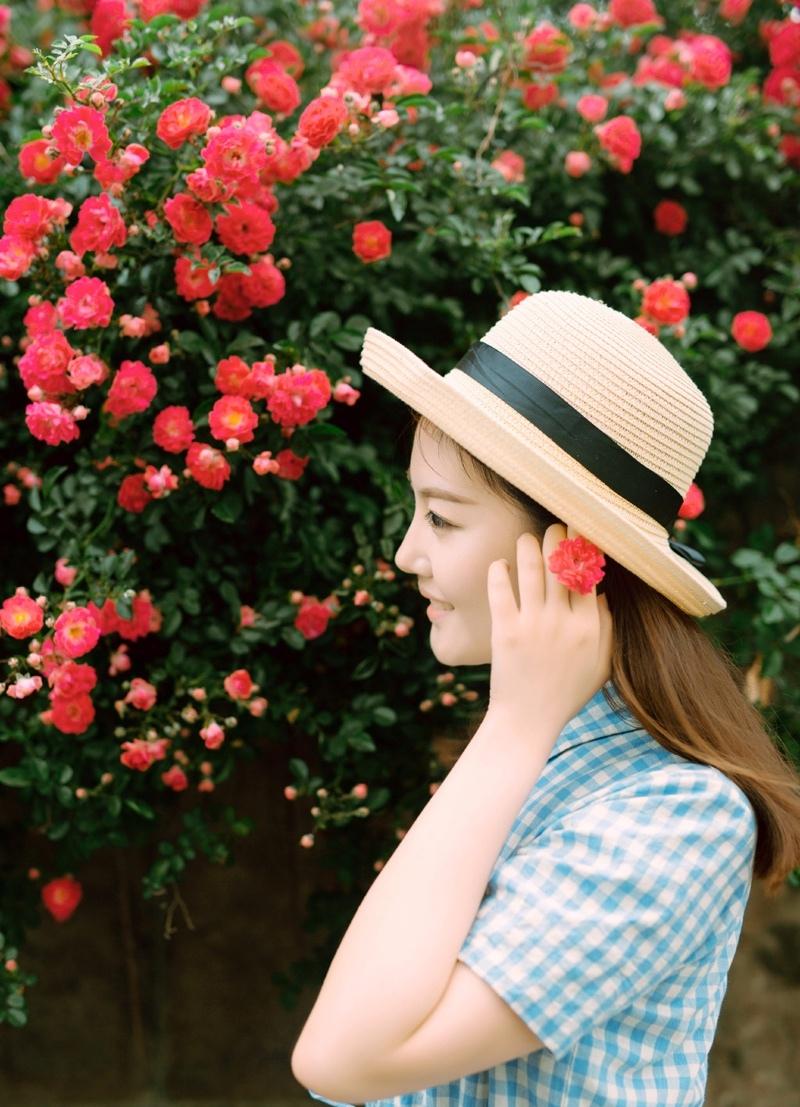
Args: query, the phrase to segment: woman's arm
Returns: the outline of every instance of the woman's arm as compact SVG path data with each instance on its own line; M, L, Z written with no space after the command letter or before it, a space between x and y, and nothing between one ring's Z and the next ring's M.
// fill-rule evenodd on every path
M437 1006L453 973L459 953L478 910L495 863L518 814L545 765L557 735L533 719L526 728L510 722L509 717L489 712L455 765L406 834L361 903L333 959L316 1002L304 1026L292 1056L292 1069L299 1082L312 1088L316 1076L345 1086L351 1070L389 1056L410 1038Z

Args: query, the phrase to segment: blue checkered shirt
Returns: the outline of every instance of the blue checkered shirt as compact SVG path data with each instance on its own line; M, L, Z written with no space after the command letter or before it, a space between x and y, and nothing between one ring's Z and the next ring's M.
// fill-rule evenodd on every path
M546 1048L443 1085L368 1103L367 1107L611 1107L702 1107L707 1079L707 1063L751 885L756 833L755 813L743 792L720 770L687 760L661 747L617 699L611 708L600 689L560 733L545 767L521 809L494 866L481 905L458 956L520 1016ZM312 1098L338 1105L310 1091Z

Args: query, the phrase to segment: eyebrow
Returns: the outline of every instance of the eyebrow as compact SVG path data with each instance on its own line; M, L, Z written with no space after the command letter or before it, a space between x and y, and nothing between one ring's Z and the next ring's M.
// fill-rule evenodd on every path
M436 498L451 502L468 505L474 505L478 502L457 495L447 490L433 487L427 487L419 490L421 496L428 498ZM410 484L411 481L411 474L409 468L405 474Z

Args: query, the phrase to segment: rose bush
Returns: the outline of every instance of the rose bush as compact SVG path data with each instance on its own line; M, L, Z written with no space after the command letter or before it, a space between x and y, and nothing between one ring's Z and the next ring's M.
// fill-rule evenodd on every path
M314 742L315 756L291 758L292 782L275 782L286 801L311 800L302 847L342 850L338 835L368 835L372 872L350 871L350 884L371 879L442 776L428 756L432 727L470 722L488 695L488 669L437 672L414 582L397 580L391 559L411 510L397 443L405 430L399 403L363 386L356 355L368 324L395 334L445 371L498 316L541 287L571 288L614 304L667 343L708 396L716 417L716 438L673 528L700 549L731 607L709 627L743 667L752 700L777 713L796 750L800 721L796 675L800 643L800 522L792 507L797 390L800 9L768 0L655 4L647 0L613 0L601 11L584 2L548 19L533 5L431 0L206 5L199 0L65 0L0 8L0 319L4 561L1 599L0 786L15 805L16 848L4 856L0 915L0 1020L25 1025L24 933L45 913L59 923L83 909L80 864L98 848L148 842L158 850L142 894L164 895L198 854L229 864L236 839L252 827L222 800L225 782L268 741ZM290 1003L310 970L294 965L277 980ZM579 549L563 572L598 573L597 553ZM159 833L166 813L180 810L184 828L173 842ZM386 726L404 733L403 751L381 739Z

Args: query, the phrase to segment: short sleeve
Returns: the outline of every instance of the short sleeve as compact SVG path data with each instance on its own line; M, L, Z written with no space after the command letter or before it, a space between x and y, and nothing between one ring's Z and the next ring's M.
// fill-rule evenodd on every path
M332 1106L330 1107L354 1107L354 1105L328 1099L315 1093L309 1089L307 1089L310 1096L319 1101Z
M752 807L743 792L719 770L691 764L642 774L619 791L568 813L537 835L535 827L516 851L498 865L458 957L500 995L560 1061L584 1035L653 990L682 963L703 952L704 942L724 942L735 926L738 935L751 884L756 825Z

